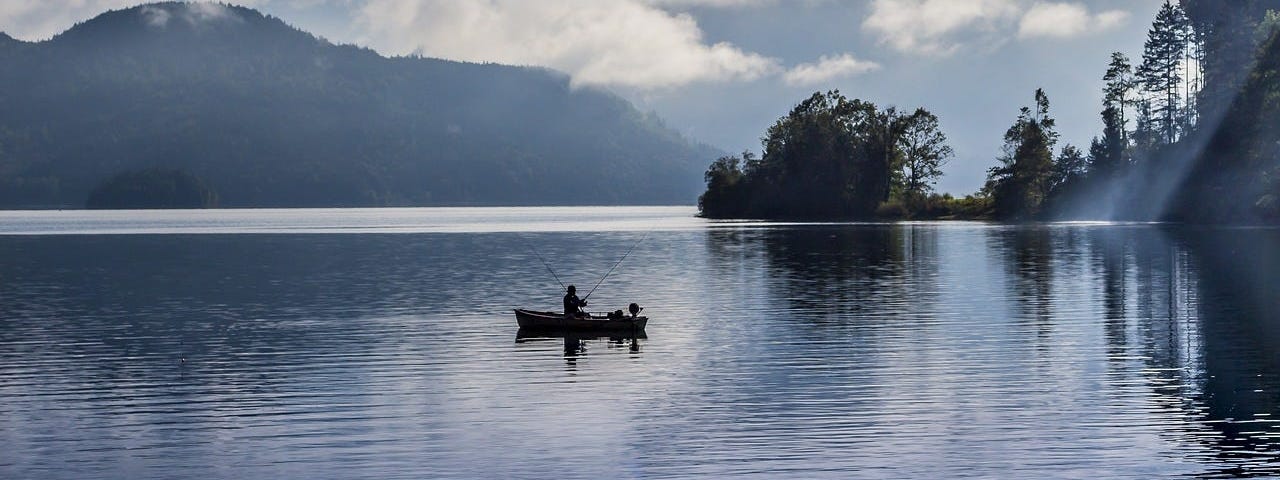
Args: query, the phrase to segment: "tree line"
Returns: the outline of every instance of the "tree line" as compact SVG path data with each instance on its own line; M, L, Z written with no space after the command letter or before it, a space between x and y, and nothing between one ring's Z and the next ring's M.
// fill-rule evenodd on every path
M931 201L939 203L939 197L933 194L933 185L942 173L941 168L953 154L934 114L923 108L903 112L894 107L880 108L868 101L847 98L835 90L824 93L818 91L797 105L768 129L762 141L763 153L759 158L749 151L717 159L706 172L707 191L699 198L699 208L703 216L714 218L867 218L894 208L915 212L926 211Z
M921 107L910 114L843 97L837 92L815 93L767 130L761 159L749 153L718 159L704 175L708 188L698 204L707 217L989 218L1012 221L1068 219L1170 220L1200 222L1272 222L1280 220L1280 27L1280 0L1187 0L1177 3L1165 0L1155 16L1137 63L1121 52L1112 53L1102 74L1101 131L1085 150L1069 144L1060 146L1047 92L1037 88L1030 105L1022 108L1004 136L1004 146L981 191L960 200L931 192L951 151L934 115Z
M1006 137L1006 154L1001 165L992 169L984 193L992 196L993 216L1000 219L1099 219L1188 221L1200 223L1265 222L1280 219L1273 172L1280 171L1280 151L1275 147L1280 131L1264 128L1274 124L1280 111L1280 78L1273 59L1280 53L1275 37L1280 18L1278 1L1209 2L1194 0L1162 3L1149 30L1140 61L1135 64L1121 52L1112 53L1102 77L1101 134L1093 139L1086 154L1067 144L1052 162L1046 161L1056 138L1051 121L1037 123L1037 118L1047 118L1047 102L1042 91L1036 91L1036 107L1029 116L1026 108Z

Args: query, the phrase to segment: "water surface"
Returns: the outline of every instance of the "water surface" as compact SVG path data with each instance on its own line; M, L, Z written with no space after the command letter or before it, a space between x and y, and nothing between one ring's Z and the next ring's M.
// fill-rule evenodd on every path
M1217 229L1125 224L1056 224L1014 227L975 223L828 224L718 223L696 219L689 208L536 208L528 209L229 210L189 212L0 212L0 478L571 478L1200 477L1280 474L1280 328L1278 231L1265 229ZM646 339L517 340L512 307L557 308L561 288L535 255L547 258L561 279L587 291L634 244L635 250L590 298L593 309L614 310L635 300L651 318Z

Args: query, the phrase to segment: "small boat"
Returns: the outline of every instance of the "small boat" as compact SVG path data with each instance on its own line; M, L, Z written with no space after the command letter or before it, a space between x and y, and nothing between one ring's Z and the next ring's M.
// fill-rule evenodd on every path
M592 315L581 317L573 317L555 312L543 312L520 309L515 309L516 320L521 328L544 328L567 329L640 331L644 329L648 319L644 316L623 316Z

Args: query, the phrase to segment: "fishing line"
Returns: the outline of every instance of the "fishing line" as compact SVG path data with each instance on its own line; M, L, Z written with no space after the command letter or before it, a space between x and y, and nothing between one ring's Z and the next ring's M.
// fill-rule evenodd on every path
M616 268L636 248L648 235L652 230L644 232L646 233L638 240L633 245L609 270L583 299L584 301L591 296L591 295Z
M535 248L530 245L528 247L539 259L560 285L562 290L568 289L558 277L554 271L550 266Z

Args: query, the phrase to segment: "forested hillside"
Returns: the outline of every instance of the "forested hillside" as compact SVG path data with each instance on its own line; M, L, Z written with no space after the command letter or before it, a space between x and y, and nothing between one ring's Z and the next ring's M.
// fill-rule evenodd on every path
M1206 102L1206 117L1213 121L1204 123L1202 146L1197 152L1189 175L1169 214L1172 219L1197 222L1280 223L1280 11L1280 1L1263 2L1254 0L1235 5L1223 5L1202 1L1187 2L1192 20L1204 30L1220 55L1240 57L1236 65L1207 64L1206 72L1217 76L1201 96L1214 102Z
M1056 137L1051 124L1044 134L1006 143L1006 150L1014 154L1001 158L1002 166L993 169L985 193L992 197L994 218L1020 220L1034 219L1155 220L1197 223L1275 224L1280 217L1280 0L1242 0L1235 2L1208 0L1165 1L1152 23L1139 60L1118 52L1113 53L1102 75L1102 135L1093 139L1087 154L1068 144L1055 159L1051 156Z
M83 206L92 190L124 172L159 168L189 175L208 186L220 206L383 206L387 205L692 203L697 196L702 165L720 152L690 142L615 95L591 88L572 88L566 76L543 69L416 58L387 58L367 49L335 45L251 9L213 4L161 3L108 12L43 42L22 42L0 35L0 208Z
M1121 52L1114 53L1104 75L1102 135L1093 142L1083 169L1049 191L1047 218L1147 220L1163 220L1196 223L1275 224L1280 218L1280 88L1280 1L1274 0L1184 0L1177 2L1165 1L1151 25L1140 62L1131 63Z

